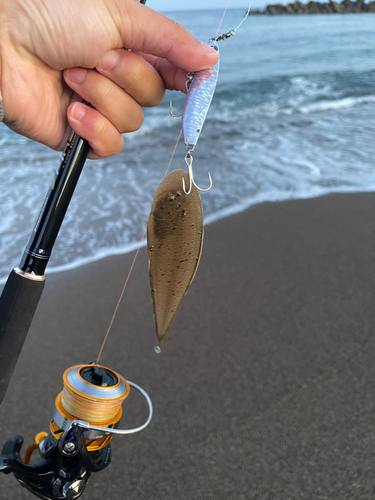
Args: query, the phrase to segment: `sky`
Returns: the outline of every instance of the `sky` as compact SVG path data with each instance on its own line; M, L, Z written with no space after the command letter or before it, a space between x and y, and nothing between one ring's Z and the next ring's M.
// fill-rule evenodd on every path
M147 5L151 8L160 12L183 10L208 9L212 8L224 10L228 0L188 0L184 1L180 0L147 0ZM282 3L291 3L295 0L281 1L283 0L254 0L252 7L253 10L261 9L269 4ZM228 8L242 8L245 12L249 5L250 0L231 0Z

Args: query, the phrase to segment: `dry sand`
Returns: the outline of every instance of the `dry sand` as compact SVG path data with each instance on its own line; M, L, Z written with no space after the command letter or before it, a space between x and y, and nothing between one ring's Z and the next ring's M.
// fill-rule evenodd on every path
M101 361L147 390L153 400L155 415L151 425L140 434L113 440L113 462L107 470L92 476L83 498L95 500L294 499L375 499L375 442L374 419L375 353L374 318L375 236L374 232L375 194L328 195L317 199L262 204L206 227L202 260L197 276L175 319L161 355L154 354L155 338L148 278L146 248L142 249ZM95 359L134 254L128 254L102 260L73 271L48 276L44 294L7 395L0 409L1 441L16 432L24 435L27 445L37 432L47 429L54 400L61 388L63 371L69 366ZM123 427L139 425L146 417L146 408L140 397L132 394L124 405ZM11 476L0 476L0 500L32 498Z

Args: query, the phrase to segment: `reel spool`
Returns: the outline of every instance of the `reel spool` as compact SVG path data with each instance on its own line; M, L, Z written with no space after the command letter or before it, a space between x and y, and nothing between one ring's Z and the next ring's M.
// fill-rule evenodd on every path
M67 369L63 374L64 387L55 400L55 407L53 411L53 417L50 424L50 432L57 441L70 426L72 421L79 419L93 425L105 428L117 428L122 415L122 404L130 391L130 387L127 381L119 374L105 367L97 365L78 365ZM85 445L88 451L100 450L111 442L113 435L96 430L89 430L84 433Z

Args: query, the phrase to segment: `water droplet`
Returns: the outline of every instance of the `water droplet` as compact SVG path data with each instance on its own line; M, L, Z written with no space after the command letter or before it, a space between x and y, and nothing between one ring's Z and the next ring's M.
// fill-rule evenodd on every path
M156 354L160 354L161 353L161 349L160 346L156 346L154 349L154 350Z
M178 203L176 206L176 208L180 208L181 207L181 203Z
M153 251L154 247L154 245L151 245L149 248L150 251Z

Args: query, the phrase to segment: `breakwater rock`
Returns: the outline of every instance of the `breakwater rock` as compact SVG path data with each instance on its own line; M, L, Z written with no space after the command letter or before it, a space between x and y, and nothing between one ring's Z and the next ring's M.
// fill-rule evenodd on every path
M340 3L330 0L329 2L323 3L312 1L307 2L305 5L298 1L287 5L277 4L267 6L264 11L251 11L249 15L292 15L315 14L335 14L358 13L375 13L375 1L366 2L362 0L353 1L349 0L344 0Z

